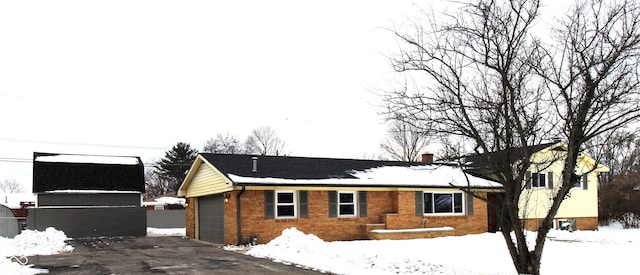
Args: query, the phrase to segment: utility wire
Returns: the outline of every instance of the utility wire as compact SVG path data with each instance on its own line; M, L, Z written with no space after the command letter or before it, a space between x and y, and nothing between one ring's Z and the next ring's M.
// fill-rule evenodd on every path
M133 149L156 150L166 150L168 147L163 147L141 146L121 145L105 144L83 143L73 142L51 141L38 140L24 139L6 138L0 137L0 141L14 142L33 143L41 143L61 145L80 146L106 147L117 148L129 148Z

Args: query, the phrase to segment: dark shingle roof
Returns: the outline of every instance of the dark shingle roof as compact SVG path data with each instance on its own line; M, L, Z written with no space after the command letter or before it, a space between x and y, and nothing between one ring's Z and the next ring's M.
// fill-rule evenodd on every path
M288 179L316 179L339 178L356 178L347 172L357 170L361 171L366 169L385 166L400 166L405 167L409 166L424 165L424 163L390 161L368 160L342 159L275 156L237 155L222 154L200 153L201 156L227 176L230 174L247 177L265 178L270 177ZM253 157L257 157L257 172L252 172L253 168Z
M76 162L54 161L39 161L38 157L74 156L91 157L83 155L75 155L44 153L35 152L33 164L33 193L64 190L90 190L113 191L128 191L145 192L144 168L143 164L139 157L113 157L116 158L125 158L137 160L137 164ZM98 157L110 158L106 156L100 156Z
M468 155L464 157L464 163L471 167L484 167L491 166L487 159L491 159L493 160L491 164L500 163L498 162L510 160L511 163L521 159L525 156L525 147L521 147L519 148L513 148L509 150L504 150L500 151L481 154ZM551 143L547 143L526 147L529 151L529 154L532 154L554 145L559 142L553 142Z

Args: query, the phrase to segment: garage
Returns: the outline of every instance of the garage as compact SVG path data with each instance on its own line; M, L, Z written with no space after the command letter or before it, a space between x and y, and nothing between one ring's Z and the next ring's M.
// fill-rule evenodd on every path
M223 244L224 242L224 201L222 193L209 196L198 197L198 225L199 239L205 241Z

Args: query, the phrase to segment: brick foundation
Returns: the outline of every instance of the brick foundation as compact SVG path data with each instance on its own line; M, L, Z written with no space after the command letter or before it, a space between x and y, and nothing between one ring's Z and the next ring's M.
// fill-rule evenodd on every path
M576 224L577 230L598 230L598 217L564 217L562 218L558 218L554 219L554 224L556 224L558 220L565 219L576 219ZM539 223L542 222L542 219L523 219L522 221L526 230L533 231L538 231Z

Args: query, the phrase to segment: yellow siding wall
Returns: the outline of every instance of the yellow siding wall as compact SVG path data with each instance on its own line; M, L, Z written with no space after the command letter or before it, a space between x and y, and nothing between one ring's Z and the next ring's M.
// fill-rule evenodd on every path
M557 192L561 183L563 166L562 159L558 159L557 151L542 151L531 158L537 163L542 163L555 158L557 161L550 165L548 164L532 165L529 171L533 173L540 172L553 172L553 189L541 188L539 189L535 188L523 190L520 201L520 217L528 219L541 219L545 217L550 207L553 197ZM588 189L574 188L570 190L570 196L563 201L559 210L555 218L598 217L598 189L597 172L588 173ZM587 165L584 161L580 161L576 170L580 173L588 171Z
M221 173L216 170L209 165L204 163L200 165L196 173L191 180L186 193L186 197L196 197L203 196L220 193L232 190L232 185L230 181Z

